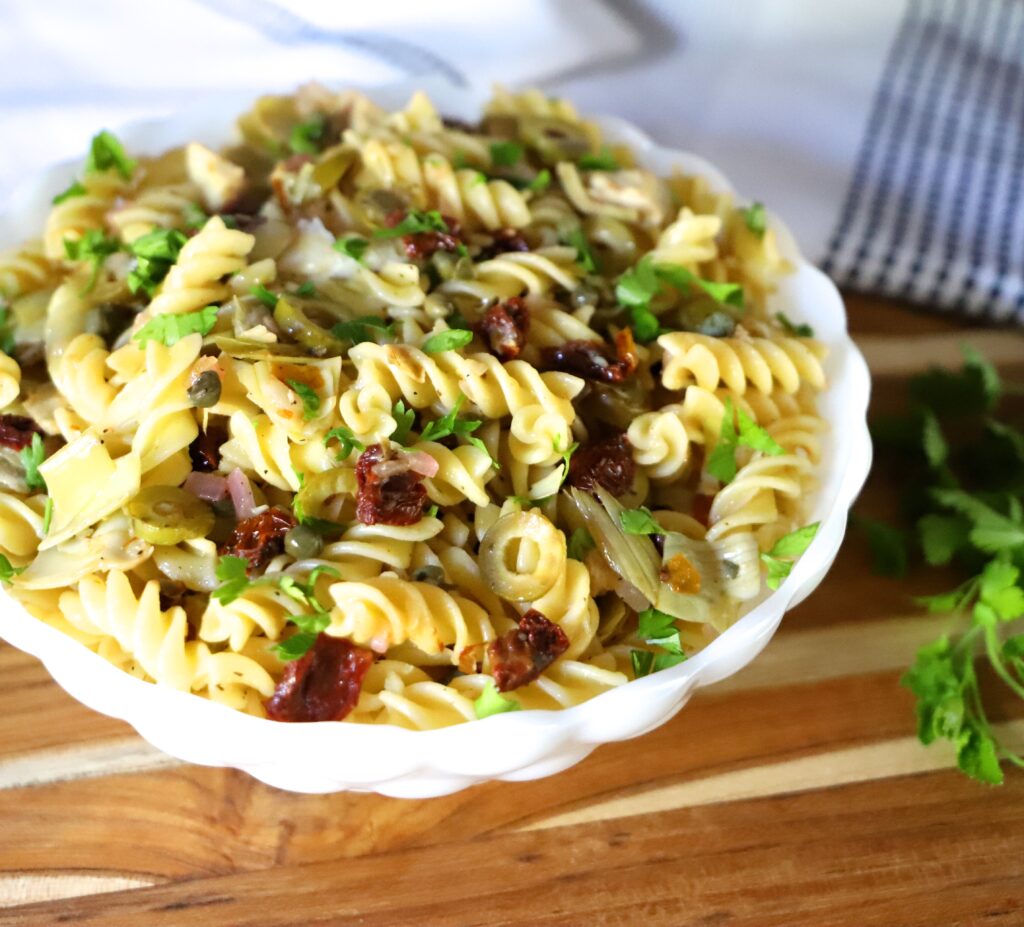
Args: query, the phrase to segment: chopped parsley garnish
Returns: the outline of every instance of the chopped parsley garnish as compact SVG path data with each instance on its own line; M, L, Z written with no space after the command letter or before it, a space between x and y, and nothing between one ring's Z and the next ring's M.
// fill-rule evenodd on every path
M553 451L561 456L563 468L559 483L559 488L563 485L569 476L570 468L570 464L572 456L580 446L579 442L572 442L564 451L561 446L561 439L556 435L552 441Z
M336 460L341 461L348 458L354 450L365 451L365 445L357 439L353 432L348 427L339 426L330 430L324 437L323 442L326 447L332 440L336 440L340 443Z
M421 348L425 353L432 354L446 351L457 350L469 344L473 339L472 331L461 329L449 329L430 336L422 343Z
M510 184L518 189L530 192L540 193L547 189L551 182L551 173L549 169L545 168L539 171L531 180L525 180L520 178L512 177L506 178Z
M679 630L673 617L652 607L639 613L637 635L650 646L655 647L656 651L636 650L631 651L631 658L635 677L639 678L684 662L687 658L681 642Z
M448 233L449 229L441 215L437 210L425 211L411 210L398 224L390 228L376 229L373 234L375 238L389 239L408 235L432 232Z
M490 153L492 162L495 166L502 167L510 167L515 165L522 159L524 151L523 147L520 143L511 141L492 143L490 146Z
M188 335L195 333L205 336L211 331L216 323L218 307L212 305L190 313L158 315L151 319L134 334L133 338L141 347L145 347L149 341L154 340L168 346L172 346Z
M269 310L274 310L279 299L278 295L273 293L262 284L258 283L250 289L250 294L256 298L266 306Z
M103 263L106 257L118 251L120 247L116 239L106 236L102 230L96 229L89 229L78 239L64 238L64 249L69 260L86 262L91 265L91 275L86 285L81 292L82 296L91 291L95 286Z
M392 411L392 416L396 423L396 429L390 436L390 440L394 442L402 445L406 444L410 432L415 421L415 410L406 407L404 401L400 400L394 404Z
M450 436L461 436L466 438L468 443L482 451L490 457L490 453L482 440L472 435L482 424L481 420L460 420L457 416L466 397L461 394L451 410L441 418L427 423L421 431L421 440L435 442ZM492 466L497 469L500 465L491 457Z
M52 198L51 203L54 205L58 205L72 198L78 197L86 194L87 190L81 182L76 180L71 183L66 189Z
M113 134L106 130L102 130L91 141L90 150L85 166L85 171L89 173L116 169L124 180L130 179L138 162L128 157L121 143Z
M31 444L19 450L19 456L24 468L26 484L30 490L46 490L46 483L39 471L39 467L47 457L41 436L37 432L33 434Z
M814 332L811 326L805 323L795 323L788 318L784 312L779 312L774 316L787 333L795 337L814 337Z
M567 553L569 558L579 561L583 561L588 553L592 550L596 549L596 543L586 528L577 528L573 530L567 544Z
M576 259L586 273L599 273L601 268L598 260L593 252L582 228L575 228L566 234L565 239L566 243L576 249L577 255Z
M306 384L294 379L289 379L285 382L296 394L301 399L303 406L303 414L304 420L308 421L314 418L319 414L321 406L321 401L319 396L313 388Z
M183 220L187 229L192 230L198 230L202 229L210 217L199 204L190 202L186 204L182 211Z
M742 445L771 456L777 456L785 453L783 448L741 408L733 409L732 398L727 398L720 431L719 441L707 459L706 468L707 472L723 483L730 483L737 475L736 451Z
M53 498L47 495L44 506L44 513L42 527L42 531L44 536L48 535L52 521L53 511Z
M322 115L317 115L307 121L299 123L292 127L289 136L289 147L293 153L314 155L319 153L321 144L325 138L326 120Z
M767 218L765 208L763 204L755 201L752 205L741 210L746 228L759 237L763 237L767 228Z
M0 304L0 351L6 354L11 355L15 349L16 344L14 336L14 322L10 309L6 306Z
M187 239L182 232L172 229L157 229L138 238L129 245L128 249L135 258L135 265L128 275L128 284L131 292L136 293L142 290L150 297L175 263Z
M296 289L296 295L308 298L316 296L316 287L312 280L307 280Z
M365 342L376 342L374 331L389 336L393 334L394 327L393 323L375 316L364 316L356 319L336 323L331 330L333 335L338 339L351 341L354 345Z
M772 589L777 589L783 580L788 577L796 561L806 550L816 535L820 526L820 522L816 522L794 531L779 539L769 551L761 554L761 559L767 566L766 584Z
M6 585L11 583L14 577L25 571L26 567L14 567L5 555L0 554L0 582Z
M474 710L477 718L481 719L498 714L521 710L521 705L517 700L504 697L498 690L493 680L489 680L479 697L474 702Z
M671 264L655 264L649 257L645 257L632 268L621 276L616 286L616 298L624 306L630 308L637 341L651 341L657 334L654 329L656 322L650 310L650 301L662 291L663 283L667 283L684 294L692 293L695 288L702 291L724 307L728 306L735 310L742 310L744 305L743 289L739 284L710 281L699 277L683 266Z
M336 240L333 245L334 249L361 263L364 254L369 245L369 241L359 236L349 236L344 238Z
M657 521L649 509L642 506L636 509L622 511L620 515L620 525L627 534L642 535L666 534L665 530Z
M578 167L583 170L613 171L618 170L620 166L613 153L610 148L604 146L599 154L585 154L578 159Z

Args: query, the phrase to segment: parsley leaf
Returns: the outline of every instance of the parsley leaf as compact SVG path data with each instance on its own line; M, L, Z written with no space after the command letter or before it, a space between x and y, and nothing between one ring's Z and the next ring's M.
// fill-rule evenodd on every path
M769 569L766 583L770 589L777 589L783 580L790 574L795 562L807 549L819 530L820 522L815 522L794 531L779 539L769 552L761 554L761 559Z
M262 302L268 309L273 310L276 308L279 296L273 293L262 284L258 283L250 289L250 294Z
M407 442L410 431L415 421L415 410L406 407L404 401L400 400L394 404L392 411L392 416L396 422L396 429L390 436L390 440L396 443L404 445Z
M344 254L361 263L364 254L369 245L369 241L359 236L350 236L336 240L333 246L334 250Z
M10 584L14 577L25 571L26 567L14 567L5 555L0 554L0 582L6 585Z
M393 323L375 316L368 315L351 320L336 323L331 330L332 334L338 339L351 341L354 345L365 342L375 342L376 338L371 330L376 330L381 333L389 336L393 334L394 327Z
M46 454L42 439L38 432L34 432L32 438L31 444L19 450L19 456L25 471L26 484L30 490L34 489L45 490L46 486L45 481L39 471L39 466L46 459Z
M296 124L292 128L289 135L289 147L293 153L314 155L320 153L320 145L324 140L326 125L326 121L323 115L316 115L308 121Z
M412 210L394 227L378 229L373 232L374 238L387 239L401 237L407 235L431 232L448 233L449 229L438 210L425 211Z
M336 457L337 462L347 459L354 450L365 451L365 445L355 437L354 433L348 427L340 426L332 429L325 435L323 440L325 447L331 440L337 440L339 444L339 452Z
M811 326L805 323L795 323L788 318L784 312L776 312L775 318L789 335L796 337L814 337L814 332Z
M87 173L104 171L115 168L124 180L130 179L138 162L128 157L120 141L113 134L106 130L102 130L92 139L85 167Z
M554 452L560 454L563 464L563 469L559 483L559 489L563 485L569 476L571 457L580 446L580 442L572 442L564 451L561 446L561 440L557 435L553 440L553 448Z
M50 202L54 205L58 205L72 198L78 197L86 194L87 190L81 181L74 181L63 191L54 196Z
M610 148L603 146L599 154L595 155L590 153L582 155L577 162L578 166L581 170L617 171L620 166Z
M726 399L718 443L708 457L706 465L706 471L723 483L729 483L734 479L738 471L735 455L738 447L745 446L770 456L784 455L785 450L740 407L734 410L731 397Z
M598 260L591 249L585 234L582 228L578 227L565 234L565 242L576 249L576 260L581 266L585 272L590 274L599 273L601 268Z
M295 292L299 297L315 297L316 293L315 285L312 280L307 280L298 287Z
M579 561L583 561L588 553L592 550L596 549L596 543L586 528L575 528L568 541L567 548L567 553L569 558Z
M129 252L135 257L135 265L128 275L128 284L131 292L136 293L142 290L151 297L157 286L166 276L170 269L177 262L181 249L188 240L182 232L172 229L155 229L132 242L128 247Z
M547 189L551 182L551 174L549 169L545 168L538 172L534 178L525 186L526 190L532 192L542 192Z
M91 274L88 282L81 292L82 296L94 288L99 275L100 269L106 257L118 251L120 247L116 239L106 236L102 230L96 229L89 229L78 239L65 238L63 242L66 256L69 260L88 262L91 266Z
M933 566L941 566L949 564L957 553L965 548L969 542L970 521L959 515L946 515L935 513L930 513L921 517L917 523L918 539L926 562Z
M767 228L767 218L765 208L763 204L759 202L755 202L741 211L747 229L759 237L763 237Z
M14 334L14 327L13 318L10 309L4 305L0 305L0 351L6 354L10 355L14 352L16 345Z
M204 336L210 332L216 323L218 307L212 305L190 313L158 315L151 319L136 332L132 338L143 348L153 339L167 346L172 346L188 335L198 333Z
M228 605L244 593L251 583L247 575L248 562L245 558L228 555L220 558L215 569L216 578L221 581L221 585L211 592L211 596L223 605Z
M513 166L519 162L523 156L524 151L523 147L520 143L513 141L504 141L490 144L490 153L492 162L495 166L504 167L509 167Z
M421 348L424 352L430 354L459 349L469 344L473 339L472 331L461 329L449 329L430 336L422 343Z
M620 515L620 525L627 534L644 535L658 534L662 535L666 533L665 529L658 523L649 509L642 506L636 509L622 511Z
M289 379L285 382L301 399L303 406L303 420L310 421L320 413L321 401L319 396L313 388L306 384L294 379Z
M183 220L187 229L192 230L201 230L210 217L198 203L190 202L185 205L182 211Z
M678 627L673 617L652 607L639 613L637 635L647 644L656 648L659 652L632 650L631 657L635 677L638 678L678 664L685 661L687 657L683 648Z
M721 283L704 279L680 265L660 264L654 266L657 276L684 294L698 288L711 297L718 303L740 309L744 308L744 295L742 285L735 283Z
M521 705L517 700L504 697L498 690L493 680L489 680L479 697L474 702L474 710L477 718L481 719L498 714L521 710Z
M482 440L471 435L483 424L481 420L458 420L458 413L465 399L465 395L460 395L452 409L440 419L427 423L421 433L421 441L437 441L452 435L467 437L468 443L487 454L490 459L493 468L500 469L500 464L493 458Z

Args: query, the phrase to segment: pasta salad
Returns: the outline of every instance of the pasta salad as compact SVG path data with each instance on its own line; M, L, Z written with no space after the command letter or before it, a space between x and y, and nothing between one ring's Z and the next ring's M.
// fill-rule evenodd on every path
M306 85L292 95L263 97L238 120L238 142L218 152L195 141L155 157L133 157L111 132L96 134L78 179L56 197L40 237L0 256L0 579L23 608L134 676L277 721L342 721L430 729L519 709L569 707L633 679L682 663L784 579L817 530L804 516L825 429L815 399L825 385L822 347L808 327L769 309L769 298L788 268L761 204L740 205L699 176L654 174L562 99L498 89L476 125L444 118L422 93L397 112L385 112L361 94Z

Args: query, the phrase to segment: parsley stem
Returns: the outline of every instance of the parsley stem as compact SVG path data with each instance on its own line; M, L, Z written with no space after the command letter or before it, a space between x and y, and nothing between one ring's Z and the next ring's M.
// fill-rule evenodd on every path
M1019 684L1008 671L1000 653L1000 644L998 634L995 627L986 627L985 632L985 641L988 658L994 670L1008 687L1019 697L1024 699L1024 687Z
M1005 759L1019 768L1024 769L1024 758L1000 745L998 749L1002 759Z

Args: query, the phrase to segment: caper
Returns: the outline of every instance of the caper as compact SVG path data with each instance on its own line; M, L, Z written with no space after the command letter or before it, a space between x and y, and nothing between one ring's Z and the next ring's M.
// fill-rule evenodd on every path
M309 527L301 524L294 527L287 532L284 539L285 550L287 554L298 560L316 557L321 552L323 545L322 537Z
M209 505L185 490L171 486L152 486L141 490L137 496L128 503L127 508L136 535L143 540L153 544L170 545L197 538L205 537L214 526L215 516Z
M200 408L209 408L217 404L220 400L222 386L220 378L214 370L206 370L199 374L188 388L187 393L189 399L193 406Z
M417 582L422 582L440 586L444 580L444 573L443 568L438 565L433 564L429 564L420 567L415 570L413 574L413 580Z
M727 337L733 334L735 327L735 320L727 313L717 310L710 313L696 325L696 331L703 335L713 337Z
M586 282L581 282L575 289L571 291L570 298L573 305L577 307L582 307L588 305L597 305L600 299L600 294L596 288Z

